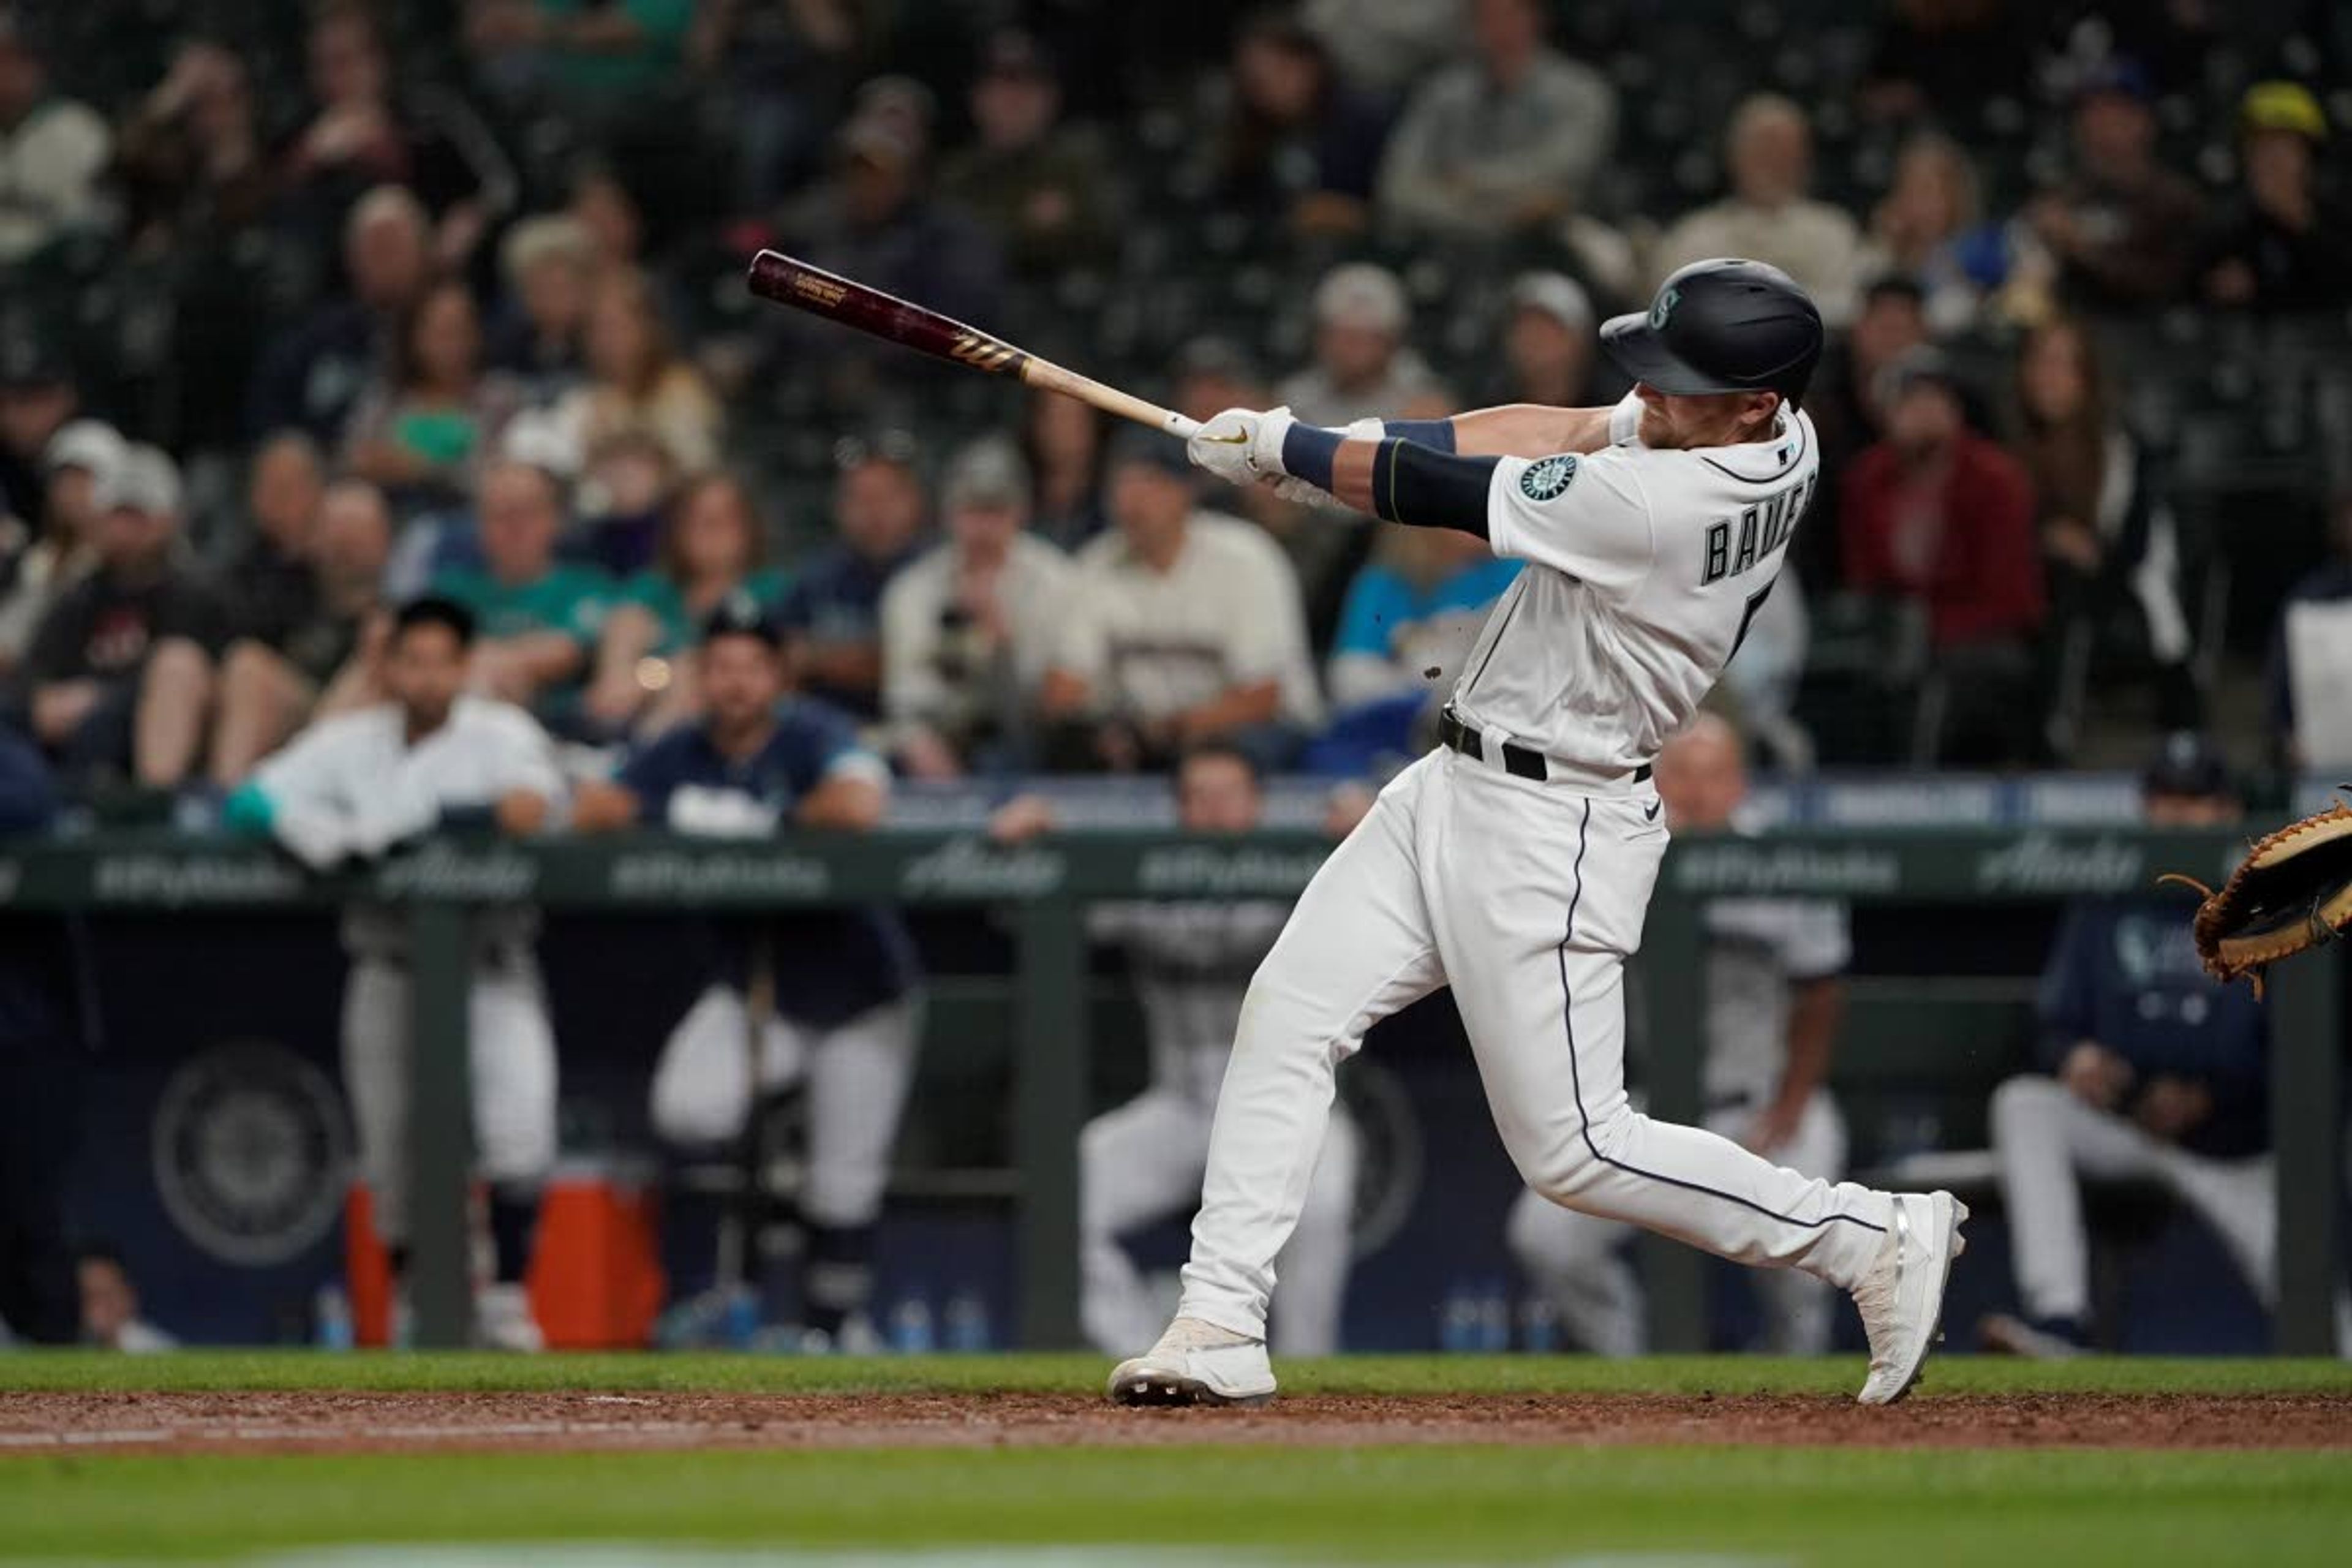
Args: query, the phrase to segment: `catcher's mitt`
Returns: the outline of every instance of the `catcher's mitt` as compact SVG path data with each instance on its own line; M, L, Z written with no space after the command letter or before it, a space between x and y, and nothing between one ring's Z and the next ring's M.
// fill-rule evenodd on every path
M2177 872L2161 879L2194 888L2205 896L2194 922L2194 938L2206 969L2224 984L2249 974L2259 996L2268 965L2333 940L2352 927L2352 809L2339 802L2326 811L2286 826L2254 843L2247 858L2219 891Z

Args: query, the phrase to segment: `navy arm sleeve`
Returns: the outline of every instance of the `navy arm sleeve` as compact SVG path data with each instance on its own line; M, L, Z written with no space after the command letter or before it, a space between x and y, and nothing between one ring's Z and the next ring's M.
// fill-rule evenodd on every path
M1488 498L1499 458L1460 456L1391 437L1377 444L1372 470L1372 512L1384 520L1406 525L1447 528L1488 538ZM1343 438L1339 433L1302 424L1293 426L1285 436L1282 458L1284 469L1327 490L1331 489L1335 458Z

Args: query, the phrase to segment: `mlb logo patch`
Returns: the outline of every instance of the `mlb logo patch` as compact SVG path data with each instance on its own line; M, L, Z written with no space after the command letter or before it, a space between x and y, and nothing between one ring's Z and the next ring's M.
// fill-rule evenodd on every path
M1555 498L1569 489L1577 472L1578 458L1571 454L1563 454L1549 458L1532 465L1523 472L1519 484L1523 493L1532 500L1546 501Z

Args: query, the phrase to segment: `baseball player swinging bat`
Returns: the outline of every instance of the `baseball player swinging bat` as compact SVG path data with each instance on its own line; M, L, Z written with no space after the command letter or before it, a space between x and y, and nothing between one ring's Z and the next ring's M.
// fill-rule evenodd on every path
M772 250L762 249L753 257L746 279L751 292L767 300L839 322L866 334L988 374L1013 376L1027 385L1063 394L1105 412L1187 440L1199 430L1196 423L1180 414L1077 374L941 314Z

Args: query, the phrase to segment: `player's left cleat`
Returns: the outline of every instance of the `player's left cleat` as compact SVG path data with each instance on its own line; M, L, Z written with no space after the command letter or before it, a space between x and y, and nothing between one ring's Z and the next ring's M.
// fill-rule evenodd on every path
M1903 1398L1916 1384L1929 1350L1939 1341L1943 1301L1951 1262L1966 1249L1959 1227L1969 1215L1967 1207L1945 1191L1893 1194L1894 1219L1879 1254L1853 1293L1866 1331L1871 1354L1870 1372L1857 1400L1865 1405L1890 1405Z
M1257 1405L1269 1401L1276 1389L1265 1342L1181 1315L1174 1319L1150 1352L1119 1363L1111 1375L1106 1392L1114 1402L1127 1405Z

